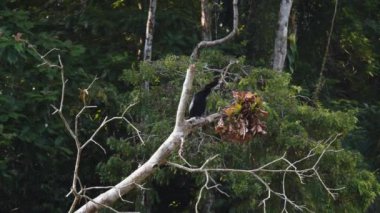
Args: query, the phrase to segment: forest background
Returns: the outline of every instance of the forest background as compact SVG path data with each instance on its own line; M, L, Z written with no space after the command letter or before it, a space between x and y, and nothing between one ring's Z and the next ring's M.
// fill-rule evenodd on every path
M60 49L46 56L51 61L57 61L58 52L65 68L66 86L64 112L71 125L84 103L98 106L82 114L78 131L83 138L90 136L106 116L118 116L133 103L126 115L132 126L120 121L110 122L96 136L96 141L102 146L89 145L81 156L80 182L87 186L110 186L115 185L146 161L170 133L175 121L176 111L191 52L198 42L206 37L202 34L200 1L179 1L163 0L157 2L151 60L144 58L144 45L149 5L148 0L84 0L80 1L62 0L39 1L4 0L0 4L0 212L67 212L74 199L68 195L72 182L76 151L75 144L51 105L59 105L62 85L60 72L45 66L38 66L43 62L37 52L45 53L54 48ZM212 80L216 73L232 63L225 86L210 95L207 110L208 114L219 111L233 100L231 91L256 91L265 102L269 115L266 121L267 133L244 143L232 143L217 136L212 125L195 130L188 138L183 151L187 160L195 165L200 165L211 156L220 155L211 166L243 169L256 168L286 153L288 158L295 160L303 157L317 144L322 151L325 144L318 144L337 134L341 135L332 146L339 151L326 154L317 167L326 185L340 189L335 200L316 179L307 179L303 185L295 175L289 177L286 186L290 199L319 213L327 209L332 212L375 212L379 210L380 178L378 171L380 164L380 63L380 2L376 0L351 0L338 2L332 32L331 28L336 2L332 0L294 0L289 19L288 44L285 66L281 72L272 70L280 1L270 0L240 0L238 35L226 44L200 52L194 86L195 92ZM140 186L123 197L133 203L120 201L113 204L113 208L122 211L159 212L191 212L196 204L200 190L204 183L204 176L165 165L160 168ZM206 191L198 207L200 211L228 212L245 212L263 209L261 202L267 195L266 187L248 174L234 173L213 173L212 177L225 194L213 189ZM210 38L215 39L225 36L232 30L233 10L231 0L210 0ZM282 175L262 174L263 179L275 189L281 190ZM265 206L269 212L279 212L283 207L283 199L272 197ZM83 91L96 78L87 96L83 98ZM96 197L102 190L87 192L88 197ZM169 161L182 162L179 156L173 154Z

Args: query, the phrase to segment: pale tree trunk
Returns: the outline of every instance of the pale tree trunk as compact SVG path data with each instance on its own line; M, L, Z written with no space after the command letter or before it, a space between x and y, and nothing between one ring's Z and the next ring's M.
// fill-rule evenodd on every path
M211 27L211 10L209 2L209 0L201 0L201 20L202 36L202 40L208 41L212 40Z
M222 116L218 113L213 114L209 116L195 119L185 120L185 113L190 98L193 81L195 77L196 62L198 58L200 49L211 47L222 44L231 39L237 34L238 26L238 11L237 6L238 0L233 0L233 9L234 13L233 18L233 30L228 35L223 38L211 41L202 41L197 44L192 53L191 57L191 62L188 67L183 85L182 91L177 110L176 119L173 131L157 150L152 155L147 162L146 162L138 168L122 181L107 191L90 200L76 211L78 213L85 213L96 212L100 209L105 208L110 208L109 206L116 201L121 199L121 197L129 192L134 188L145 181L149 177L150 177L161 164L165 164L167 158L177 150L181 143L185 142L185 137L194 129L200 126L213 122Z
M148 17L146 27L145 45L144 48L144 55L143 60L146 61L150 61L152 56L152 47L153 37L155 22L155 16L157 4L157 0L150 0L149 10L148 13Z
M155 24L155 16L157 4L157 0L150 0L149 6L148 15L146 26L146 30L145 41L144 51L143 60L146 61L151 61L152 55L152 50L153 36ZM149 83L150 82L146 81L144 83L144 89L147 91L149 91Z
M287 52L287 45L288 25L290 13L292 6L292 0L282 0L281 3L279 12L278 27L276 34L274 49L273 65L273 69L277 71L282 72L283 70Z

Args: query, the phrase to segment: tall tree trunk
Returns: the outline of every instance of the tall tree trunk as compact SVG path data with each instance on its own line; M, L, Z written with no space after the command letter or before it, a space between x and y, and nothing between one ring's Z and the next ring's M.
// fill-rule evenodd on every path
M209 0L201 0L201 20L202 36L202 40L208 41L212 40L211 25L211 10L209 2Z
M155 23L155 16L157 4L157 0L150 0L149 10L148 13L148 17L146 27L146 33L144 51L144 55L143 60L146 61L150 61L152 56L152 47L153 35Z
M151 61L152 55L152 48L153 36L155 24L155 16L157 4L157 0L150 0L149 5L148 15L146 27L145 43L144 50L143 60L146 61ZM149 91L150 86L148 81L145 81L144 84L144 89L147 91Z
M279 13L278 27L275 40L274 51L273 65L273 69L282 72L283 70L287 52L287 43L288 25L290 13L292 6L293 1L291 0L282 0L281 3Z
M328 55L329 51L330 44L332 35L334 29L334 25L337 11L338 4L338 0L335 0L335 4L334 11L331 22L330 29L327 40L327 42L324 55L322 61L319 78L318 79L314 93L312 98L314 102L317 102L324 83L323 74L324 73Z

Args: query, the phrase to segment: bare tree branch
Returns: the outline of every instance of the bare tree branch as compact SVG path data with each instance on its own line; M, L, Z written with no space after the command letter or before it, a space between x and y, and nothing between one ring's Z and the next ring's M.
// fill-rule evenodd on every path
M218 188L219 184L215 183L213 187L208 186L211 177L210 172L221 172L244 173L250 174L257 180L265 186L268 194L260 203L263 207L265 213L266 211L266 202L274 195L284 201L282 212L287 212L287 203L297 210L313 212L305 206L297 204L288 197L285 190L286 180L286 175L289 173L296 174L299 178L300 182L304 184L303 180L306 178L316 177L322 186L333 199L336 199L336 191L344 189L344 187L334 188L327 187L325 183L320 175L317 167L327 152L335 152L340 150L330 150L332 143L334 143L341 134L338 134L330 137L322 142L318 142L315 147L310 150L307 156L293 162L290 162L286 157L286 153L282 156L258 168L254 169L217 168L208 168L208 164L213 160L218 157L218 155L208 158L201 166L197 168L185 166L172 162L166 162L167 165L192 173L203 173L206 179L205 183L201 188L198 197L195 211L198 212L198 208L204 189ZM269 184L259 175L261 173L283 173L282 186L282 192L278 192L271 188ZM311 161L311 157L317 157L310 168L301 169L297 167L299 164ZM283 169L270 169L271 166L281 162L285 162L288 166ZM320 154L315 151L322 143L324 147Z
M60 55L58 55L58 64L53 63L46 59L47 56L58 49L54 48L50 50L44 55L40 54L37 49L26 40L22 39L28 46L30 48L39 56L42 62L39 66L47 66L50 68L56 68L60 70L62 83L61 90L61 96L60 103L59 107L51 105L54 110L53 114L58 113L66 129L74 140L76 147L77 151L75 165L74 167L72 183L70 191L66 196L67 197L72 194L74 195L74 199L70 207L69 212L73 212L82 197L91 200L85 193L87 191L80 182L79 173L81 154L83 150L88 144L92 142L96 145L100 147L105 154L106 150L99 143L94 140L96 136L103 127L108 123L115 120L122 120L131 126L136 132L143 144L144 142L139 131L125 116L126 112L135 104L131 104L123 113L122 116L117 117L113 117L109 119L106 116L99 126L87 140L83 144L79 139L79 120L82 114L88 109L96 108L96 106L86 106L85 102L81 110L76 114L74 124L74 129L73 129L63 113L64 100L65 92L65 88L67 81L64 74L64 67ZM98 79L96 76L86 89L83 89L87 94L90 89L94 83ZM105 207L113 211L118 212L105 204L92 201L100 206ZM118 188L118 194L120 199L123 200L121 193ZM143 188L139 183L132 182L133 184ZM79 185L79 191L78 188L78 183Z
M226 36L220 39L215 40L211 41L202 41L197 44L192 53L190 58L192 62L198 59L200 49L204 48L211 47L222 44L231 39L237 34L238 30L238 19L239 13L238 15L238 10L237 3L238 5L238 0L233 0L233 30Z

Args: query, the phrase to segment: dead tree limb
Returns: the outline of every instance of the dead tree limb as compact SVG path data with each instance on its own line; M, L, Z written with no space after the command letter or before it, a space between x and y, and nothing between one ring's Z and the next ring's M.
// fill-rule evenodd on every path
M172 162L167 162L167 165L192 173L203 173L205 177L205 182L200 190L195 207L195 212L199 212L198 207L204 190L215 189L227 196L229 196L218 187L222 186L216 182L210 175L212 173L240 173L249 174L265 187L267 195L260 203L259 205L263 206L264 213L266 210L266 202L273 196L282 200L283 204L283 208L282 212L287 212L287 205L291 206L296 210L312 212L307 206L297 203L291 199L285 189L286 181L286 177L291 174L295 175L299 179L300 183L305 184L304 180L310 178L316 178L327 193L334 199L336 200L337 192L345 188L344 187L334 188L328 187L322 178L318 169L321 159L329 152L337 152L342 151L331 149L331 145L336 141L341 134L336 134L323 141L316 142L314 149L313 147L306 156L292 162L287 159L285 153L280 157L257 168L251 169L223 168L214 168L208 167L209 163L219 156L217 155L209 158L199 167L191 167ZM282 191L276 190L266 181L262 178L261 174L279 174L279 173L283 175L282 184ZM301 168L304 162L311 164L308 168ZM285 168L277 168L280 163L285 163ZM324 146L323 150L318 152L317 147ZM276 166L276 169L271 167Z

